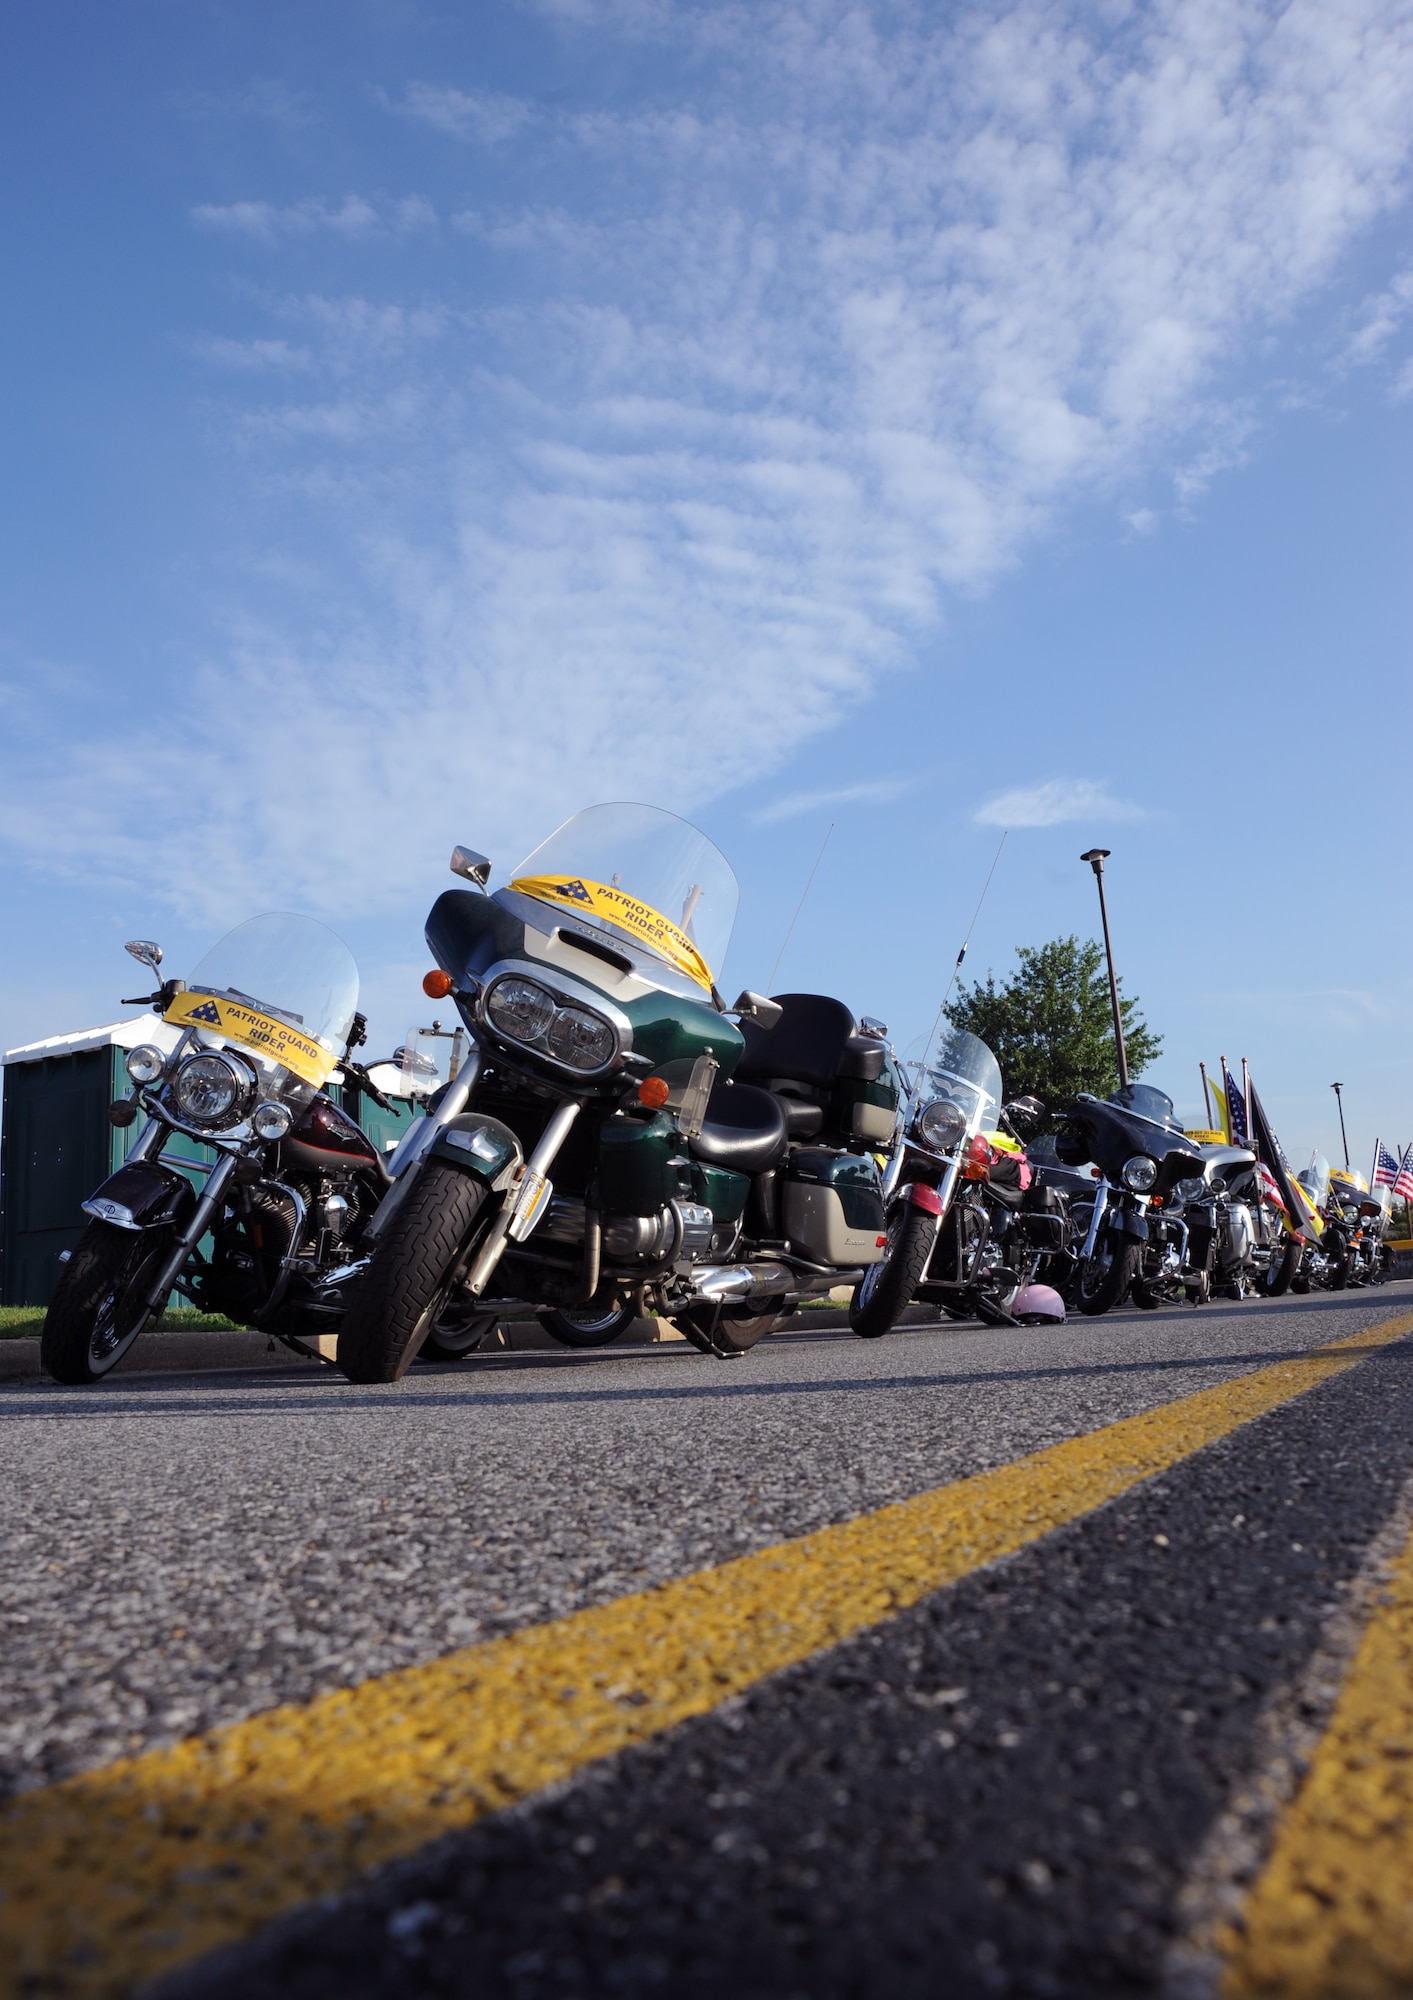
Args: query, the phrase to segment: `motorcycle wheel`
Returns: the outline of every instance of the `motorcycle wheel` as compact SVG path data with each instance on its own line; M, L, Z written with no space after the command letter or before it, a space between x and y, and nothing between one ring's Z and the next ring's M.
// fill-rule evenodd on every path
M888 1227L888 1239L883 1259L868 1270L852 1296L848 1311L853 1332L865 1338L883 1337L895 1326L921 1283L937 1234L936 1217L903 1203Z
M1146 1310L1157 1310L1165 1301L1165 1295L1145 1280L1135 1277L1130 1285L1130 1296L1137 1305Z
M1195 1281L1188 1284L1185 1288L1186 1295L1190 1303L1195 1306L1204 1305L1210 1302L1212 1291L1209 1271L1203 1270Z
M1141 1253L1141 1245L1134 1240L1103 1232L1096 1247L1095 1254L1082 1265L1078 1276L1076 1302L1081 1312L1095 1317L1118 1305L1128 1290Z
M423 1342L416 1357L419 1361L448 1363L456 1361L475 1351L488 1333L495 1327L498 1317L494 1312L472 1314L449 1325L445 1320L439 1321Z
M389 1383L402 1378L448 1302L453 1274L488 1195L483 1182L435 1159L425 1166L353 1296L338 1336L337 1365L352 1383Z
M783 1321L785 1314L774 1308L754 1314L706 1305L686 1307L673 1315L674 1323L689 1343L705 1354L724 1359L746 1353Z
M1263 1297L1275 1297L1283 1295L1290 1289L1295 1276L1300 1254L1300 1244L1292 1238L1288 1243L1281 1258L1271 1265L1262 1274L1257 1286Z
M636 1315L631 1307L616 1306L606 1311L587 1306L580 1311L550 1310L538 1314L539 1324L558 1341L571 1348L587 1349L603 1346L612 1342L634 1322Z
M1309 1275L1303 1271L1297 1271L1291 1282L1291 1290L1298 1295L1307 1295L1311 1289L1311 1280Z
M87 1226L61 1275L46 1315L41 1337L41 1365L56 1381L75 1386L90 1384L103 1378L132 1346L151 1318L141 1295L172 1247L172 1232L168 1227L138 1234L96 1220Z

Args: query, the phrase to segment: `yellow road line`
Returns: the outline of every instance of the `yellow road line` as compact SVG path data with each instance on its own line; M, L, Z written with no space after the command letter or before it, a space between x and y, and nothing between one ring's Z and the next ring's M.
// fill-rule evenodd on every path
M705 1712L769 1674L807 1658L1086 1513L1413 1330L1413 1313L956 1483L671 1583L247 1721L20 1796L0 1820L0 1993L84 1995L122 1994L134 1982L254 1930L290 1906L345 1888L363 1871L567 1777L586 1764Z
M1227 1966L1220 1990L1227 2000L1275 1994L1282 2000L1390 2000L1413 1992L1413 1543L1410 1538L1361 1641L1306 1780L1279 1826L1271 1857L1235 1928L1223 1940Z

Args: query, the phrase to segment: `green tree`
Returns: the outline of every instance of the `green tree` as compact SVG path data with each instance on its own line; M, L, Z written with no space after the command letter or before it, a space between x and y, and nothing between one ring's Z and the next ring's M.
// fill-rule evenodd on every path
M985 981L961 987L946 1013L952 1025L978 1035L996 1054L1008 1098L1033 1093L1055 1114L1081 1090L1102 1098L1117 1089L1118 1079L1110 997L1102 947L1093 938L1082 943L1073 934L1037 947L1018 947L1019 971L1001 987L989 970ZM1124 997L1120 981L1120 1005L1130 1078L1136 1078L1161 1052L1163 1039L1148 1028L1135 1000Z

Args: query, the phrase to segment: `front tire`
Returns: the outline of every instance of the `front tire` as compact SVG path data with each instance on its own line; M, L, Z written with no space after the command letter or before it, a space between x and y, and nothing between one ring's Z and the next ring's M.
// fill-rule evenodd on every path
M96 1220L87 1226L61 1275L46 1314L41 1337L41 1365L58 1382L79 1387L102 1379L130 1349L151 1318L142 1296L172 1248L173 1232L167 1227L136 1233Z
M757 1313L709 1305L687 1307L673 1315L674 1322L686 1340L701 1352L723 1360L745 1354L783 1321L785 1314L774 1306Z
M920 1285L937 1237L937 1217L904 1202L890 1223L884 1258L868 1270L853 1295L849 1310L851 1328L861 1337L874 1338L886 1335L898 1322Z
M425 1165L355 1292L338 1336L337 1365L352 1383L386 1383L400 1380L432 1331L449 1300L456 1271L489 1195L484 1183L437 1159Z
M1081 1312L1093 1316L1103 1314L1120 1303L1129 1289L1141 1255L1141 1245L1133 1239L1108 1231L1101 1231L1093 1256L1084 1262L1079 1271L1076 1290L1076 1302Z
M1272 1298L1283 1295L1290 1290L1300 1259L1301 1246L1298 1240L1292 1238L1287 1243L1280 1258L1272 1262L1262 1274L1259 1288L1263 1296Z

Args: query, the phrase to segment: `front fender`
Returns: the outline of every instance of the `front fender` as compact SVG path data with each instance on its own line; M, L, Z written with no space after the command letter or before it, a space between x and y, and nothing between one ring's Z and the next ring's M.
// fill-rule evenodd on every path
M1146 1217L1138 1211L1122 1210L1111 1213L1104 1226L1114 1233L1121 1233L1140 1241L1146 1241L1149 1237L1150 1233Z
M441 1128L424 1157L441 1159L484 1180L494 1192L505 1188L515 1179L523 1162L523 1155L519 1140L510 1128L487 1114L468 1112L459 1115Z
M145 1230L169 1224L183 1225L196 1205L196 1194L185 1176L153 1160L126 1161L82 1206L84 1212L97 1219L128 1230Z
M924 1182L910 1182L900 1188L894 1198L896 1202L906 1204L940 1219L943 1212L943 1202L939 1190Z

